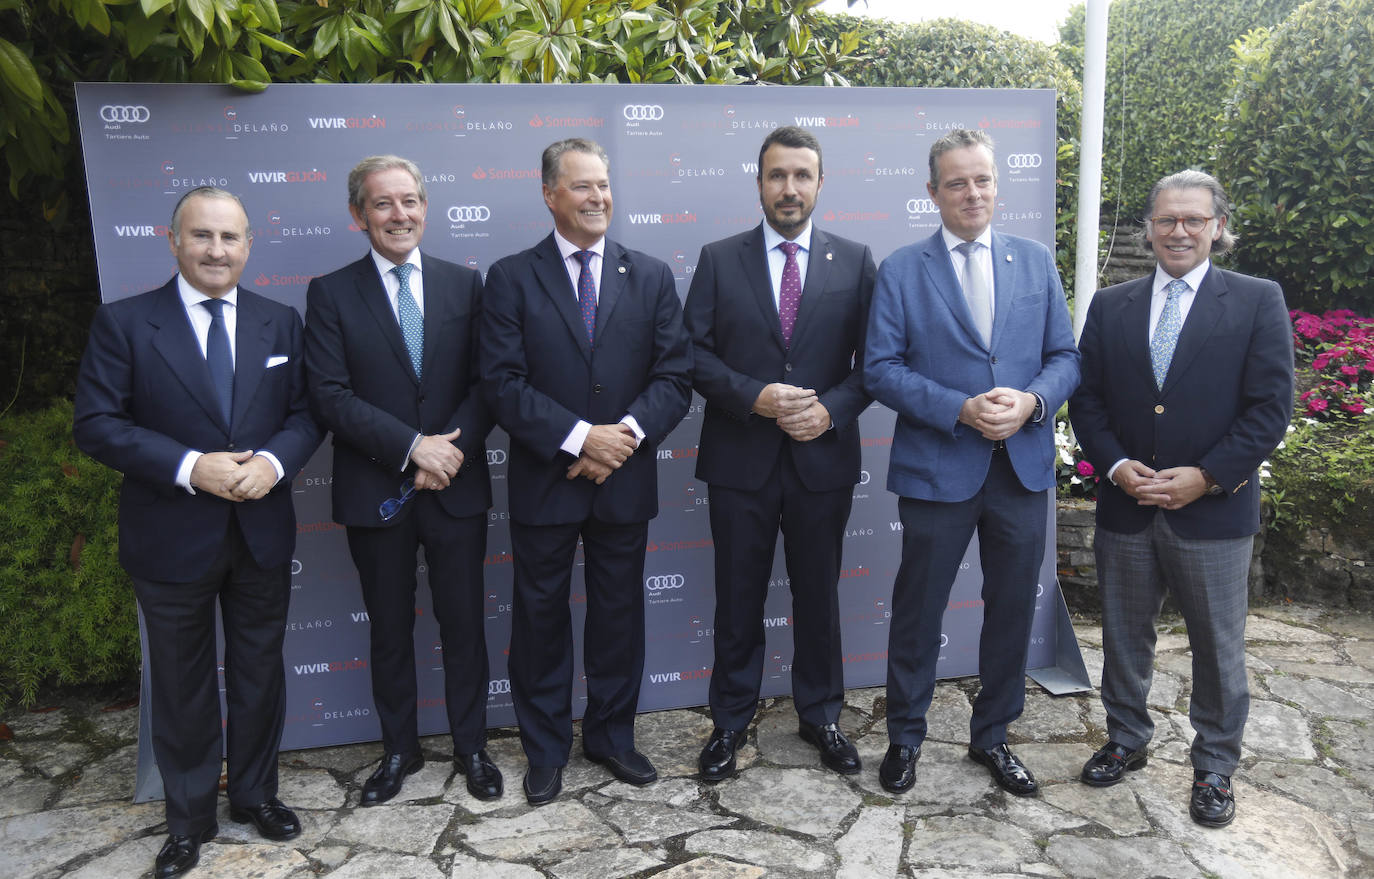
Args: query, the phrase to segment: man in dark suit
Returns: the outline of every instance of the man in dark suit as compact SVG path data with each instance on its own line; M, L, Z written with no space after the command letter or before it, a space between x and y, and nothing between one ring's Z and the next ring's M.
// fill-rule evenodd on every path
M168 238L179 274L157 290L102 306L95 317L77 381L74 436L80 449L123 474L119 510L120 563L130 575L146 623L152 743L165 790L168 839L155 859L155 877L181 876L197 864L200 844L215 836L221 753L227 753L229 818L252 823L265 838L283 840L300 834L298 817L277 799L277 759L284 718L283 644L296 528L290 482L319 444L321 433L308 412L302 356L301 321L295 311L237 286L252 244L247 217L237 198L224 190L200 187L185 194L173 212ZM222 728L216 660L215 601L223 614L228 722Z
M1099 487L1095 549L1103 606L1104 669L1101 689L1109 741L1087 761L1080 776L1087 785L1108 786L1145 764L1154 726L1145 703L1152 679L1156 621L1167 589L1185 618L1193 660L1190 718L1196 733L1190 752L1194 775L1189 814L1202 826L1226 826L1236 814L1230 778L1237 766L1249 702L1243 641L1253 537L1260 527L1259 466L1283 438L1294 405L1292 332L1282 292L1276 283L1214 268L1209 255L1232 247L1229 201L1212 176L1191 169L1161 179L1150 191L1145 210L1145 235L1158 261L1153 274L1102 290L1093 297L1082 336L1083 382L1069 404L1075 433L1089 460L1107 477Z
M369 253L355 263L312 281L308 287L305 344L312 407L322 424L334 432L333 518L345 526L370 622L372 687L382 731L384 757L363 788L360 805L373 806L395 797L405 777L423 766L417 731L417 688L414 641L417 550L424 546L434 613L440 632L445 680L445 701L457 768L474 798L493 799L502 794L502 776L485 751L488 668L483 606L483 563L491 498L485 448L491 417L478 389L477 335L483 290L479 273L419 251L428 206L422 176L414 163L396 156L370 156L349 174L349 211L372 243Z
M685 414L689 403L691 359L671 270L662 261L623 247L605 236L613 212L607 156L598 143L571 138L551 145L542 153L543 196L554 220L554 232L531 249L501 259L489 270L482 342L482 378L497 421L510 434L509 479L514 592L510 663L512 694L529 768L523 782L526 798L535 805L551 802L561 790L561 772L571 750L573 646L568 600L572 565L581 538L587 599L583 649L588 700L582 724L584 754L630 784L648 784L658 777L652 764L634 748L634 723L644 659L643 576L648 521L657 514L656 447Z
M761 685L765 638L762 618L778 533L781 528L793 602L794 651L792 688L801 737L818 748L824 766L845 775L861 771L860 757L837 726L844 690L837 586L853 488L861 476L858 416L872 400L862 388L863 339L876 270L869 247L818 230L809 221L824 179L820 144L810 132L790 126L772 130L760 149L757 184L766 222L746 232L703 247L683 315L693 344L694 386L707 402L695 475L710 485L710 513L715 556L715 661L709 687L714 728L698 760L702 779L715 782L735 774L736 752L754 715Z
M875 398L898 412L887 487L898 495L904 552L894 584L887 684L889 749L879 770L883 788L897 793L910 789L927 727L925 715L933 695L943 616L959 565L975 530L979 538L984 616L979 651L980 693L973 706L968 756L987 767L998 785L1016 795L1033 795L1039 790L1033 776L1006 746L1006 729L1023 711L1026 656L1045 541L1050 488L1054 485L1052 416L1078 382L1078 361L1066 304L1052 254L1042 244L990 230L998 186L992 140L983 132L956 129L931 145L928 191L940 210L941 228L927 240L898 249L880 268L868 329L865 385Z

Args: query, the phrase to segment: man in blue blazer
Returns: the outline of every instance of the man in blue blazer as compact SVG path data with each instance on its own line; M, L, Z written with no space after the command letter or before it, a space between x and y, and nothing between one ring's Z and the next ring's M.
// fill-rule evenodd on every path
M173 212L168 238L179 274L157 290L102 306L95 317L76 385L74 436L80 449L123 474L119 508L119 560L130 576L146 622L152 743L165 790L168 838L155 860L157 879L181 875L197 864L200 844L215 836L221 753L227 754L229 818L254 825L266 839L290 839L301 833L298 818L277 799L277 759L284 717L283 643L296 529L290 482L319 444L321 433L307 410L300 321L295 311L237 286L252 244L247 216L235 195L204 186L187 192ZM228 723L221 722L216 655L215 602L223 616Z
M880 768L880 782L888 791L903 792L912 786L934 688L943 616L959 565L974 531L978 533L983 580L984 617L979 652L980 693L973 707L968 756L987 767L997 784L1015 795L1033 795L1039 790L1033 776L1006 746L1006 728L1023 710L1026 655L1045 540L1049 493L1054 484L1053 415L1078 383L1078 356L1063 292L1051 253L1041 244L990 230L998 183L992 141L984 132L957 129L931 146L929 193L941 212L941 229L927 240L900 249L882 263L870 315L864 386L898 415L890 458L888 489L898 494L903 534L902 560L894 584L887 681L889 749Z
M693 343L694 385L706 400L696 476L709 484L711 525L715 556L715 658L710 685L710 704L715 727L698 761L702 779L715 782L735 774L736 752L755 713L761 682L765 636L762 617L779 529L782 533L793 602L792 691L802 737L817 747L824 766L846 775L862 769L857 751L837 726L844 690L838 591L845 528L861 469L858 416L872 402L862 385L863 339L876 271L869 247L823 232L809 221L823 182L822 147L811 132L787 125L770 132L760 148L758 186L765 222L748 231L702 248L683 315Z
M414 631L417 550L424 546L434 614L440 630L447 711L456 767L466 778L467 792L482 800L502 795L502 775L485 750L488 661L484 629L483 572L490 490L484 443L492 422L478 387L477 336L482 297L480 274L420 251L428 202L419 168L404 158L386 155L367 157L351 171L348 182L350 211L372 246L363 258L308 285L305 345L312 408L334 437L333 517L345 526L370 623L372 688L382 732L384 757L364 786L359 804L369 807L394 798L406 777L423 766L418 737Z
M1190 751L1194 774L1189 813L1202 826L1226 826L1236 815L1231 777L1237 765L1249 704L1244 638L1253 537L1260 527L1259 465L1282 440L1293 410L1293 336L1282 292L1276 283L1215 268L1209 258L1232 247L1229 201L1217 180L1191 169L1161 179L1148 194L1145 216L1146 238L1158 261L1149 276L1101 290L1093 298L1082 337L1083 382L1069 403L1075 433L1089 460L1106 476L1099 489L1095 551L1103 605L1104 666L1101 693L1107 716L1108 742L1089 759L1080 776L1085 784L1108 787L1145 764L1154 727L1146 702L1152 678L1156 621L1167 589L1185 618L1193 661L1190 718L1196 734Z
M569 601L571 571L581 538L587 599L584 644L587 702L582 725L584 754L630 784L648 784L658 777L652 764L634 748L634 722L644 662L643 574L648 521L658 513L655 448L686 413L690 396L690 353L672 273L665 263L606 238L613 208L607 154L597 143L577 138L552 143L542 154L543 196L554 220L554 232L532 248L497 261L488 274L481 347L483 380L496 420L510 435L509 486L514 595L509 668L521 739L529 764L523 788L531 805L550 803L561 790L561 777L571 749L573 649Z

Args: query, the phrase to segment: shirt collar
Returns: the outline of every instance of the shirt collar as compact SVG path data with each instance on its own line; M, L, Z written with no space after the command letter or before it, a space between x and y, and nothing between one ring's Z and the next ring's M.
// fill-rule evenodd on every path
M811 237L813 228L812 224L808 218L805 228L794 238L786 239L770 225L765 221L761 224L763 233L766 251L770 251L776 248L785 241L790 240L798 245L801 250L809 254Z
M1199 289L1203 279L1211 267L1210 259L1205 259L1199 264L1179 279L1186 282L1191 290L1195 292ZM1175 279L1157 264L1152 289L1153 294L1157 294Z
M562 258L565 262L582 249L566 239L555 229L553 233L554 239ZM599 257L604 257L605 241L604 235L590 247L585 249L594 253Z
M959 245L965 242L963 239L953 233L946 227L942 223L941 228L942 239L947 251L953 251ZM990 224L973 240L982 244L990 250L992 245L992 235L991 226Z
M179 295L185 307L189 309L208 299L213 298L192 286L182 274L178 273L177 278ZM219 299L236 308L238 288L236 286Z
M392 270L396 265L373 248L370 253L380 275L384 276ZM423 272L419 248L415 247L407 256L404 262L413 266L414 270Z

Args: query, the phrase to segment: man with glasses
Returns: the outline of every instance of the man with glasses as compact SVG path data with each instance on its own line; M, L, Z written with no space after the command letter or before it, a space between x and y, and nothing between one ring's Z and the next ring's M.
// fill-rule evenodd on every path
M353 264L313 280L308 287L305 348L312 407L334 438L333 518L345 526L370 623L372 688L385 750L380 766L364 784L360 805L373 806L394 798L406 777L424 766L418 739L414 629L417 551L424 546L435 619L439 625L445 678L445 701L457 769L466 776L467 792L481 800L502 795L502 775L485 751L488 660L484 631L483 570L490 491L485 445L492 421L477 385L477 331L483 298L480 274L419 251L428 205L420 171L411 161L395 156L372 156L359 163L348 176L349 211L372 245L369 252Z
M1095 550L1103 602L1104 667L1101 693L1107 716L1108 741L1084 764L1082 782L1104 788L1144 765L1154 726L1146 706L1154 663L1155 623L1167 589L1186 621L1193 660L1190 718L1194 728L1190 814L1199 825L1227 826L1236 815L1231 777L1237 765L1249 701L1243 646L1253 536L1259 529L1260 491L1257 468L1283 437L1293 406L1292 333L1282 292L1276 283L1215 268L1209 254L1226 252L1234 244L1226 195L1214 177L1191 169L1162 178L1148 194L1144 234L1158 261L1153 274L1099 291L1092 300L1081 341L1083 381L1069 403L1077 438L1093 465L1107 476L1099 489Z

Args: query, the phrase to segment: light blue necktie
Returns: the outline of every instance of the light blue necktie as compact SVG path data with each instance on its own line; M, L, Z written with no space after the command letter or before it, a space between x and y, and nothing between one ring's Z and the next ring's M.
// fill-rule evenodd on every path
M1150 342L1150 350L1153 372L1157 388L1162 390L1176 346L1182 324L1180 296L1190 288L1182 279L1175 279L1168 284L1165 289L1167 296L1165 304Z
M968 241L958 244L955 249L965 256L962 280L963 290L976 327L985 345L990 345L993 319L990 291L981 264L975 255L981 245L975 241Z
M392 267L391 271L399 278L399 287L397 299L397 308L399 323L410 357L416 378L420 378L423 356L423 316L416 302L409 284L409 279L413 266L408 263Z
M234 364L226 325L223 315L224 301L216 298L209 298L200 303L211 313L211 324L207 335L206 350L207 362L226 424L231 423L234 379Z

